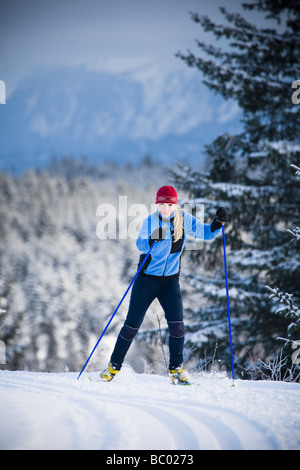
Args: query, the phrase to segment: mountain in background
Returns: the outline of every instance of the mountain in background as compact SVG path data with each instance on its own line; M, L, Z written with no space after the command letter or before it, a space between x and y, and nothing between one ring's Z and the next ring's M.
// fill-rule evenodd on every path
M87 157L91 163L96 164L109 160L116 163L130 162L135 163L149 154L155 161L163 163L187 161L197 166L204 166L202 150L204 145L223 132L235 132L239 126L239 109L234 103L224 101L207 92L206 88L200 82L198 74L182 71L163 72L151 67L128 73L112 73L101 71L97 72L81 68L67 67L45 70L24 80L15 91L0 108L0 169L19 172L29 167L36 168L43 167L54 157L70 156L77 157Z

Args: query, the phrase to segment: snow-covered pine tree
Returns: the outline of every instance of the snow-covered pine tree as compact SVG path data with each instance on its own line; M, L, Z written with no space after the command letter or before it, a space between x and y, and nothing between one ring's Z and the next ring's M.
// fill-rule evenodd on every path
M300 241L300 227L298 226L295 227L291 229L288 229L288 231L292 236L295 240ZM300 167L292 163L291 166L295 171L296 176L300 177Z
M280 292L278 287L273 288L269 286L266 286L267 290L271 293L269 297L275 300L273 312L274 311L275 315L279 315L287 319L289 323L287 330L287 337L280 337L277 339L284 341L285 346L290 346L294 349L300 346L300 310L294 303L292 294ZM298 226L293 229L287 229L288 233L292 235L292 242L298 245L299 250L300 233L300 229ZM296 175L300 178L300 169L297 165L291 164L291 167L296 171ZM292 354L292 362L297 369L299 362L298 357L294 358ZM278 301L281 305L280 307L276 308Z
M221 135L205 148L208 166L206 174L200 173L186 166L174 170L174 178L177 188L188 192L193 201L205 203L205 215L208 221L213 216L218 205L224 205L229 211L229 222L226 226L226 241L228 248L228 264L235 356L239 355L241 365L247 366L249 348L253 356L265 359L275 354L278 349L276 338L287 325L286 320L270 314L270 303L264 285L280 285L281 289L294 295L295 303L299 303L300 287L300 256L296 244L291 242L287 229L296 225L299 211L299 182L295 182L288 169L292 162L300 159L300 145L298 140L300 124L300 106L293 104L291 83L299 76L298 58L300 54L300 5L294 2L260 0L243 5L245 9L256 9L272 21L271 27L260 28L237 13L228 13L224 7L220 9L224 17L224 24L215 24L206 16L192 15L192 19L207 32L211 32L215 37L229 40L229 47L223 48L197 41L202 55L197 57L192 52L176 54L190 66L198 68L204 76L203 82L211 89L225 98L235 100L242 110L243 131L238 135ZM219 345L219 355L228 348L227 341L224 280L222 273L222 247L215 242L192 257L200 259L203 270L202 275L190 277L190 282L201 291L205 302L199 311L191 312L191 334L186 337L198 346L198 354L214 348L216 341ZM200 333L194 334L200 323ZM225 360L229 369L229 354Z
M128 225L136 218L118 210L119 195L127 195L129 207L137 202L149 204L149 194L153 194L165 171L165 167L154 166L149 173L150 159L134 167L114 166L109 163L96 167L83 160L66 158L54 162L42 171L28 170L19 177L0 172L0 349L5 347L6 364L0 364L2 368L19 370L24 369L44 371L80 370L83 364L136 272L138 255L134 239L129 236L125 239L99 239L97 235L97 225L102 217L97 216L97 209L100 204L112 204L116 211L116 223L118 227L121 214ZM104 367L110 354L110 348L124 319L129 300L128 296L89 365L90 369ZM148 318L149 325L156 325L156 320Z

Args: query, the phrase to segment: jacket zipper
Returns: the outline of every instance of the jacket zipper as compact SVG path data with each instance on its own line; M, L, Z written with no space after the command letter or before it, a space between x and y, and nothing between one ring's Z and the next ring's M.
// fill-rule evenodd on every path
M172 234L171 236L171 240L170 238L171 242L169 252L167 257L166 260L162 276L164 276L168 260L169 257L172 249L172 242L173 244L172 238ZM169 226L170 233L171 235L171 226Z

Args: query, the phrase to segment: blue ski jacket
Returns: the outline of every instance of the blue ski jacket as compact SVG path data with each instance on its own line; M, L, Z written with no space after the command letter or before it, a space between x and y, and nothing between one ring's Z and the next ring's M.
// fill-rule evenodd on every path
M173 224L174 216L164 220L158 211L150 215L144 220L136 243L137 247L142 253L140 257L140 265L150 248L150 237L154 230L160 227L166 230L166 236L164 240L158 242L154 247L144 266L143 271L146 275L161 276L170 276L179 275L180 267L180 258L186 242L186 238L187 234L195 238L205 240L211 240L219 234L220 229L212 231L211 224L204 224L186 211L182 211L183 219L183 237L175 243L172 234L174 229Z

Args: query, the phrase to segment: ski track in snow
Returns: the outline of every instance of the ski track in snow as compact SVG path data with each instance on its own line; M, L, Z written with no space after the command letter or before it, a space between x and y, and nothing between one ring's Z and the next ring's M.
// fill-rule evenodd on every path
M265 450L280 449L300 449L300 385L274 382L254 382L237 380L233 388L231 380L224 376L207 374L197 378L201 387L183 387L170 385L168 378L156 375L137 374L125 367L112 383L97 383L97 373L91 373L94 382L88 381L88 374L84 374L77 382L75 373L56 374L0 371L0 449L92 449L115 450L218 450L261 449Z

